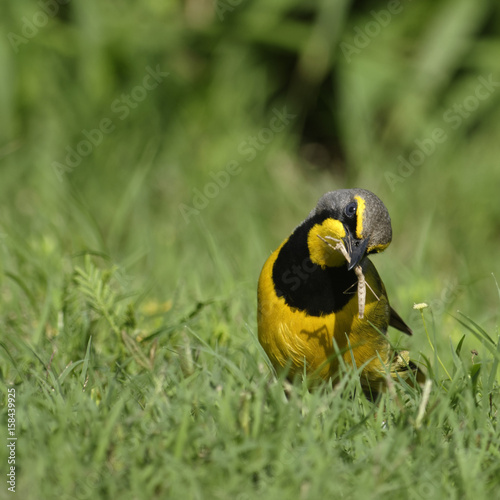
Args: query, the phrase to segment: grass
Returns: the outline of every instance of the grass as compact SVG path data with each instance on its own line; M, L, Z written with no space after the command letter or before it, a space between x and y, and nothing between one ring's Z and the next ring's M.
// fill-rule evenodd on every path
M361 395L357 374L347 374L338 388L325 384L310 392L305 381L289 385L286 399L282 383L271 374L256 339L252 290L233 281L219 297L207 302L193 302L184 310L174 303L145 302L137 308L137 298L121 284L120 268L102 264L101 256L81 256L54 295L60 298L60 309L53 327L48 321L38 344L19 335L3 340L4 387L16 387L18 454L18 493L25 498L110 498L257 498L317 498L321 496L383 498L437 498L446 495L457 498L494 496L498 478L499 438L497 423L500 344L471 319L461 316L455 320L466 337L473 337L482 355L472 359L464 349L464 339L442 351L432 338L435 332L425 329L431 346L429 377L432 384L427 403L421 390L394 384L376 406ZM10 328L19 330L33 307L25 302L24 316L11 313ZM42 305L35 318L47 316Z
M348 61L339 46L350 43L386 2L242 2L222 18L206 3L125 2L123 8L93 0L65 4L28 38L22 28L42 9L35 1L10 2L0 24L1 44L0 109L5 124L0 130L1 191L0 228L0 385L5 403L8 389L16 390L16 494L24 499L147 498L239 499L266 498L493 498L499 486L499 300L497 251L500 210L497 204L500 94L494 84L485 100L472 100L481 78L499 80L499 7L491 1L410 3ZM393 245L374 260L394 306L416 332L411 339L390 331L392 343L408 349L426 368L431 383L425 390L395 383L375 406L362 397L356 374L347 373L338 388L325 384L309 391L306 379L287 386L273 374L256 338L256 284L263 261L305 216L326 190L356 186L372 190L384 200L393 219ZM90 152L67 164L66 156L89 136L95 139ZM146 76L158 69L165 74L154 89L145 89ZM292 115L280 130L268 132L277 113ZM7 430L7 406L2 404L0 426ZM1 470L7 467L8 448L1 446ZM443 143L432 140L437 127L447 136ZM102 121L108 119L115 129L103 133ZM14 47L11 33L27 38ZM455 106L467 106L470 114L462 116ZM422 301L430 305L422 311L411 308ZM10 495L4 482L0 498Z

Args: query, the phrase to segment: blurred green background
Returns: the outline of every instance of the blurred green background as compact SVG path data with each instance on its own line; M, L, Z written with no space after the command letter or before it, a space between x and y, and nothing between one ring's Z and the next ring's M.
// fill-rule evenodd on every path
M224 342L265 362L255 346L256 285L261 266L269 254L308 213L325 191L358 186L375 192L385 203L392 217L394 237L388 251L374 259L395 307L417 332L406 342L416 352L431 353L413 303L429 302L438 346L464 334L454 317L458 309L492 332L497 330L500 229L500 55L500 4L493 0L350 1L338 0L278 0L96 1L19 0L4 2L0 25L0 169L1 335L12 356L21 355L29 344L47 364L50 358L60 371L75 357L84 357L90 334L105 336L105 332L83 327L81 339L67 343L61 322L75 266L84 266L84 254L92 254L95 267L113 275L113 286L144 336L157 332L162 350L176 347L172 331L188 318L203 317L194 327L200 337ZM17 376L6 368L4 378Z
M215 296L222 281L213 259L218 258L240 288L254 288L262 261L307 213L324 191L357 185L374 191L387 204L394 223L394 241L388 253L375 259L400 307L410 309L413 301L438 299L447 285L467 287L461 308L487 319L497 310L497 292L491 274L497 271L496 250L500 243L500 204L496 203L499 183L500 111L499 5L493 1L385 2L206 1L168 2L45 2L16 1L6 3L1 23L0 80L3 257L4 270L29 265L9 244L13 240L32 256L40 255L44 264L29 270L45 277L38 285L50 288L65 257L85 249L105 252L113 261L125 266L133 288L154 282L153 298L170 299L180 291L200 300ZM212 177L232 163L240 166L224 188L214 189ZM277 132L267 130L277 110L292 115ZM213 197L196 213L197 190ZM209 233L217 256L211 256L205 233ZM443 131L440 143L431 139L437 127ZM157 80L145 79L149 71L157 73ZM94 132L105 119L105 133ZM54 257L49 268L46 264L45 253ZM66 158L79 147L82 155ZM84 136L86 130L94 140L94 145Z

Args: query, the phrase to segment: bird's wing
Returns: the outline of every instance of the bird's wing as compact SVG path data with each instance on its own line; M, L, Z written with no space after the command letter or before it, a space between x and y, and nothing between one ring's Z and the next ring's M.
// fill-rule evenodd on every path
M390 314L389 325L399 330L408 335L413 335L413 333L411 329L399 315L390 305Z

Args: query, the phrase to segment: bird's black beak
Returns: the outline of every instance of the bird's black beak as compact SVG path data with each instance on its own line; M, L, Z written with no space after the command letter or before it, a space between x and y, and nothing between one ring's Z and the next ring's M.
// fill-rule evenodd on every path
M348 271L352 270L355 266L359 264L363 258L365 256L368 244L368 239L357 239L352 236L349 231L344 239L344 240L347 251L350 257L350 262L348 265Z

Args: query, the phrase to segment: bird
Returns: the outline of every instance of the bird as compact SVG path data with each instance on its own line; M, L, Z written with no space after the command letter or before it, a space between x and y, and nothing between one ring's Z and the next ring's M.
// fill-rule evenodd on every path
M323 195L310 213L266 260L258 281L257 311L258 339L276 372L287 371L288 380L305 373L310 380L327 380L338 381L346 367L359 369L361 386L365 394L376 396L387 388L390 380L404 379L412 386L414 381L423 383L425 375L410 358L408 351L395 351L387 337L388 326L392 326L410 336L413 331L390 305L385 287L369 256L384 251L392 241L392 228L390 216L384 203L371 191L356 188L331 191Z

